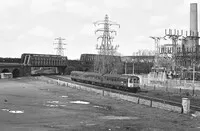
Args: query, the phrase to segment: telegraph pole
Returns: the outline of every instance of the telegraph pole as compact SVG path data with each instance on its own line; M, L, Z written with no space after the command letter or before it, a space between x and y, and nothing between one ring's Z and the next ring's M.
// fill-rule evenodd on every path
M56 50L56 54L59 55L64 56L64 50L67 48L62 48L64 47L62 46L67 44L63 43L63 39L64 40L66 39L59 37L54 39L58 41L58 43L53 43L59 45L54 49Z

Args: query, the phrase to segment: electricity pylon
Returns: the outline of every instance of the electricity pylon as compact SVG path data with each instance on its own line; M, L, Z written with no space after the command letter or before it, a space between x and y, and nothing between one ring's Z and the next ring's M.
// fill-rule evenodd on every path
M154 66L158 66L158 60L160 52L159 53L160 43L161 38L162 39L166 39L163 37L158 37L150 36L150 38L152 38L154 40L155 44L155 56L154 60L155 58L154 62Z
M100 26L98 25L102 25L105 27L97 29L95 32L95 34L98 32L102 32L102 33L97 39L97 40L101 38L102 39L100 47L97 43L96 49L99 50L99 54L104 55L114 55L114 54L118 48L120 46L116 45L118 46L113 46L112 44L114 37L113 35L112 37L112 33L115 33L116 36L117 32L117 31L113 29L110 29L111 26L115 25L119 27L120 29L120 25L118 23L110 21L108 16L106 13L105 18L103 21L98 21L94 22L95 27L96 25Z
M56 53L58 55L64 56L64 50L67 48L63 48L63 45L67 45L61 41L66 40L63 38L59 37L54 39L59 41L57 42L59 43L53 43L58 45L55 49L57 50Z
M114 38L113 33L117 34L117 31L113 29L110 27L114 25L119 27L120 29L120 25L118 23L110 21L108 16L106 13L105 18L103 21L98 21L94 22L95 27L96 26L103 25L103 28L99 28L95 31L95 35L97 32L101 32L101 35L96 40L101 39L101 45L96 44L96 48L99 52L98 51L99 55L96 59L94 65L94 69L100 73L104 74L105 73L110 73L115 71L113 70L117 70L117 64L115 60L114 56L119 46L113 46L112 43ZM114 66L116 67L113 67Z
M169 29L168 33L166 29L165 32L165 37L167 37L172 40L172 63L173 61L172 70L176 71L174 70L176 70L177 62L177 46L179 40L181 40L179 39L183 37L183 31L182 29L180 33L179 34L179 30L174 29L174 32L172 32L172 29Z

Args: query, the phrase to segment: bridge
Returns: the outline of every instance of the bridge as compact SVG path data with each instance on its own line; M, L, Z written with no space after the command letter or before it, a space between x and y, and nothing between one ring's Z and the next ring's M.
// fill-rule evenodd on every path
M21 62L24 66L39 67L66 67L67 65L67 57L64 57L59 55L55 55L39 54L22 54L21 61Z
M153 65L155 56L115 56L115 59L120 62L123 63L122 71L121 72L129 74L132 74L134 69L134 72L139 74L142 73L149 73ZM83 67L85 67L84 71L93 71L94 69L93 64L95 60L95 58L99 55L91 54L82 54L80 60ZM126 72L125 70L126 67Z
M26 76L31 75L31 73L32 69L36 68L49 67L55 67L56 71L56 73L61 74L63 74L68 65L68 61L67 57L65 57L58 55L40 54L35 54L25 53L21 55L21 58L0 58L0 73L4 73L11 72L13 75L13 77Z

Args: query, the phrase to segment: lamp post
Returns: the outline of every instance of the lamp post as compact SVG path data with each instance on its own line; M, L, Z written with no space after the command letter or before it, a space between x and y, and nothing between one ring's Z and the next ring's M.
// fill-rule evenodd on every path
M125 74L127 74L127 59L125 62Z
M193 95L194 97L195 87L194 83L195 81L195 61L193 61L193 82L192 80L193 84Z
M196 36L195 34L194 36L194 32L190 32L192 35L190 37L192 41L192 59L193 73L193 80L192 81L193 85L192 83L193 89L193 96L195 93L195 67L197 59L197 55L198 49L197 51L198 44L198 40L200 37L198 35L198 31Z
M132 74L134 74L134 59L132 59L133 65L132 71L133 69Z

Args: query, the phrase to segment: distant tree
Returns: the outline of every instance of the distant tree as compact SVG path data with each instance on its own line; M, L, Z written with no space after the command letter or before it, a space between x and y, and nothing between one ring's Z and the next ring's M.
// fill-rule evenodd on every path
M104 74L114 74L121 73L122 67L123 69L123 64L122 64L120 56L108 55L98 55L95 57L94 64L94 68L95 72L96 72Z
M63 74L67 75L70 75L71 73L71 72L76 70L75 67L71 66L70 66L65 69L65 73Z
M163 67L167 68L165 69L170 69L172 66L173 62L171 58L161 57L159 57L158 60L158 66Z
M155 51L150 50L146 49L144 50L138 50L137 52L133 52L133 56L151 56L155 55Z

